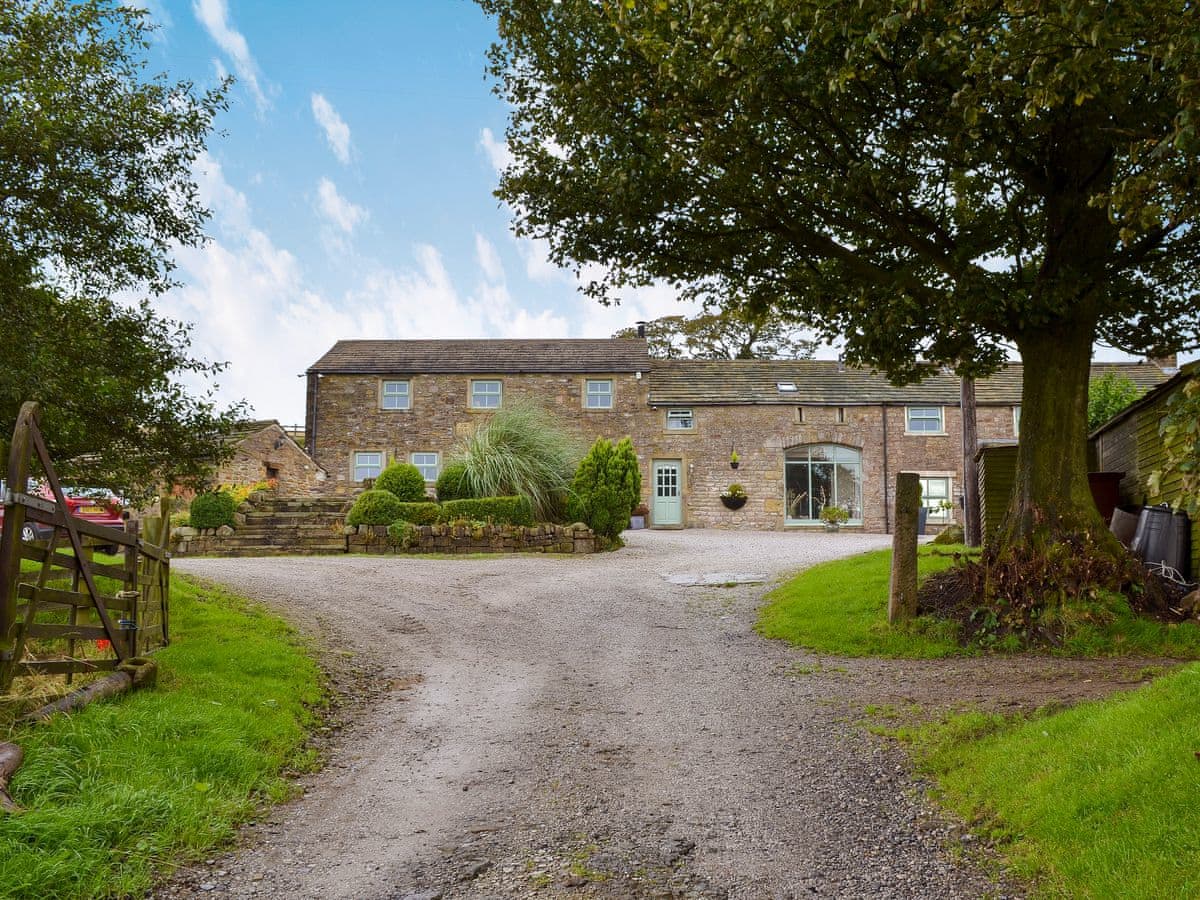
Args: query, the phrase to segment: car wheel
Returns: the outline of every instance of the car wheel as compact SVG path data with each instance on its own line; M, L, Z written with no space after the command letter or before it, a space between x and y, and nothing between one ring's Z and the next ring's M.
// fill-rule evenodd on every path
M38 538L37 532L35 528L32 524L27 523L22 526L21 533L21 540L25 542L35 542Z

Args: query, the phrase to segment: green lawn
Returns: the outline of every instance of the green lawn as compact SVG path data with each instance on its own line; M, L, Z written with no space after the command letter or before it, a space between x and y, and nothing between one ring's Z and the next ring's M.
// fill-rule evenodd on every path
M1036 879L1042 896L1093 898L1137 898L1200 897L1200 698L1200 665L1193 664L1134 692L1048 716L1011 720L977 712L901 734L911 742L920 767L935 778L939 799L1000 844L1019 876Z
M121 897L138 894L174 862L195 858L232 837L236 824L252 816L263 801L278 801L290 793L286 770L311 767L315 754L303 748L313 706L322 701L321 677L314 661L285 622L224 591L175 576L172 582L172 644L155 654L160 666L158 687L93 704L73 716L57 716L50 723L15 731L7 737L24 747L27 759L12 783L14 799L28 811L0 819L0 895L16 898Z
M766 637L782 639L819 652L837 655L915 658L935 658L980 651L977 647L963 647L959 642L957 624L924 616L900 628L887 624L887 599L891 550L882 550L818 565L804 571L767 595L767 602L760 612L757 630ZM1076 603L1057 614L1066 638L1053 652L1070 656L1139 655L1200 659L1200 626L1195 622L1165 623L1135 615L1124 598L1114 594ZM919 549L919 575L923 577L953 565L951 553L963 547L926 545Z
M955 628L947 623L922 618L904 628L893 628L887 624L887 599L891 550L876 551L814 566L769 593L756 628L764 637L781 639L824 653L856 657L867 656L937 658L967 652L954 641ZM946 568L953 563L952 552L964 548L949 546L935 547L920 547L918 564L921 577Z

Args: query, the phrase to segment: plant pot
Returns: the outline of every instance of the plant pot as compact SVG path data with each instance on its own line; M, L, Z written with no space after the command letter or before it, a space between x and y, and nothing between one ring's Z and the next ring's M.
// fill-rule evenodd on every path
M824 524L824 531L832 533L839 532L841 527L840 523L832 522L833 523L828 522Z
M630 530L637 530L645 528L645 516L630 516Z
M731 469L735 470L739 468L740 463L739 462L731 461L730 464Z
M720 499L722 503L727 509L735 511L743 507L747 501L748 498L744 497L737 497L721 496Z

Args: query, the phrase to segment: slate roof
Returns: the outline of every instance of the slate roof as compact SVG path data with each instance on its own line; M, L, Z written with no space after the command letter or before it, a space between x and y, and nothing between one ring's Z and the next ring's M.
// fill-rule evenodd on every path
M638 339L516 339L510 340L341 340L307 370L311 373L331 374L538 373L606 373L649 371L651 363L645 341Z
M937 372L919 383L903 386L891 385L886 376L863 369L840 366L837 361L815 360L655 360L648 379L650 405L754 405L775 404L798 405L859 405L885 403L905 404L958 405L960 398L960 382L956 375ZM1022 364L1014 362L989 378L978 380L976 387L977 402L982 405L1020 405ZM1157 365L1146 363L1097 363L1092 366L1093 377L1112 371L1130 378L1144 391L1159 385L1167 377ZM796 384L796 392L781 392L776 386L781 382Z

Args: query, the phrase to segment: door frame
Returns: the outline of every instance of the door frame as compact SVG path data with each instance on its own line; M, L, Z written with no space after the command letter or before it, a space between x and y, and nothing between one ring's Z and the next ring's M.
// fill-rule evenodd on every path
M686 465L683 457L664 457L662 458L652 458L650 462L650 480L651 484L650 499L650 508L651 512L650 527L661 529L681 529L685 527L686 513L685 497L686 493ZM674 463L678 468L679 510L679 522L661 524L657 522L655 512L655 505L657 485L656 478L657 466L661 463Z

